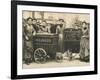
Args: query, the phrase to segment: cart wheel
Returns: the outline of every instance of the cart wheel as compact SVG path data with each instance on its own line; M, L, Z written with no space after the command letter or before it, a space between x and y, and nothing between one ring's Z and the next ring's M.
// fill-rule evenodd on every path
M43 48L39 48L35 50L34 55L34 59L36 63L45 63L46 62L46 58L47 54L45 50Z

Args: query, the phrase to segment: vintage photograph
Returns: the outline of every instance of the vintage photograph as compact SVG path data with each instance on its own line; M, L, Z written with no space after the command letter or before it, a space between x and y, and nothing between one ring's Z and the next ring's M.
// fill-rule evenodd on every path
M86 75L93 74L97 74L97 7L96 5L74 4L52 3L28 1L12 1L11 6L11 78L14 79L38 78L51 77L67 76Z
M65 67L74 67L89 66L90 64L90 44L90 14L88 13L80 13L62 12L43 11L22 10L22 49L23 47L22 54L22 68L25 69L44 68L48 68Z

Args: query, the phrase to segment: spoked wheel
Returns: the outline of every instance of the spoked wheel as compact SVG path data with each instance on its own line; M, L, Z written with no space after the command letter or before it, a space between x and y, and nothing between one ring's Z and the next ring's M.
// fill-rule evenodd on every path
M43 48L39 48L35 50L34 55L34 59L36 63L45 63L46 61L47 54L45 50Z

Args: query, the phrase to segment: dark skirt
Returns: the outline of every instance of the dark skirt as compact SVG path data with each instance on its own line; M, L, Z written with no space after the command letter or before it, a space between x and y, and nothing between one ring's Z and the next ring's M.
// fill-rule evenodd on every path
M63 34L59 34L58 47L58 51L63 53Z
M85 59L85 58L89 57L90 53L89 52L89 38L85 37L82 37L80 43L80 57L81 59Z
M24 46L23 55L25 61L29 61L28 62L33 60L33 50L34 52L33 44L33 40L26 40L25 39L24 44L23 48Z

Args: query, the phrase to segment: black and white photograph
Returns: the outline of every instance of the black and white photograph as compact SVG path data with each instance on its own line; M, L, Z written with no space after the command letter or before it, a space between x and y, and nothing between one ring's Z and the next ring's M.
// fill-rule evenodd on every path
M23 54L23 68L43 68L48 67L46 68L57 67L67 67L84 66L88 66L90 62L89 60L90 58L90 52L89 37L90 19L90 14L82 13L69 13L55 12L31 11L23 11L22 23L23 33Z
M25 1L12 1L12 61L12 78L28 78L49 77L54 77L63 76L78 75L97 74L97 44L96 39L97 41L97 32L96 34L97 26L97 6L89 5L68 4L54 3L49 3Z

